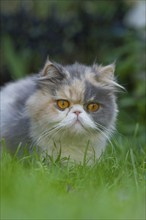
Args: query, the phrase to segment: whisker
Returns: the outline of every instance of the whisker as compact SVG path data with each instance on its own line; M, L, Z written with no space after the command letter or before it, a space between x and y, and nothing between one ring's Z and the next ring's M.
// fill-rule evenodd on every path
M45 130L47 129L46 128L42 129L46 131L43 131L41 134L40 132L39 139L38 137L36 141L35 141L37 145L39 145L42 139L48 137L50 137L51 140L52 132L54 134L58 131L59 127L58 125L54 126L53 128Z
M109 132L108 134L104 131L98 128L97 129L107 140L111 145L113 148L113 144L109 137Z

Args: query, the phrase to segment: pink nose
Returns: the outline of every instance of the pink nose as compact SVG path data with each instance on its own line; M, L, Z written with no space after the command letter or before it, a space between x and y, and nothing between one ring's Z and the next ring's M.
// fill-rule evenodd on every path
M78 116L81 112L82 111L75 111L72 113L74 113Z

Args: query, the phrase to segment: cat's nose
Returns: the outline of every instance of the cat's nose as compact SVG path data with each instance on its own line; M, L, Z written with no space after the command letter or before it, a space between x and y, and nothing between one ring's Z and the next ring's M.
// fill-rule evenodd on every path
M72 113L74 113L78 116L81 112L82 111L75 111Z

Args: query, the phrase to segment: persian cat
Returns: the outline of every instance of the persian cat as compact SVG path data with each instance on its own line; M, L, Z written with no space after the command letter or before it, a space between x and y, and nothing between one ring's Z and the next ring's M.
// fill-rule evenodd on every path
M107 140L109 140L114 128L117 114L116 91L121 87L115 80L114 74L115 66L114 64L106 66L100 66L96 64L89 66L77 63L70 65L63 66L48 59L42 70L37 74L15 82L10 83L1 89L1 108L0 112L1 116L0 124L1 130L1 138L5 139L6 145L11 152L15 152L17 147L21 142L21 148L26 145L29 149L36 145L43 152L47 152L48 155L58 158L57 157L60 152L62 157L66 157L77 162L82 162L86 153L86 158L89 162L99 158L105 148Z

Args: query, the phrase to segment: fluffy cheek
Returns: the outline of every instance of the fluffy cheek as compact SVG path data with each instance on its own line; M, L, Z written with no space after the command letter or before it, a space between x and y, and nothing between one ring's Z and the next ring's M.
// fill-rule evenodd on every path
M89 115L85 112L84 112L80 115L79 119L82 125L86 128L91 129L89 128L94 129L95 129L96 126L95 126L94 122Z
M49 122L60 123L66 116L67 112L65 111L60 111L53 106L51 109L50 107L48 112L47 110L47 116L49 120Z
M48 123L52 123L59 122L65 117L66 113L66 111L60 111L56 108L55 103L55 102L50 95L47 96L40 91L39 91L31 97L30 98L27 102L26 107L27 105L27 110L28 114L33 121L33 122L37 122L39 124Z
M60 123L66 116L66 111L60 111L55 107L55 103L51 103L47 105L45 109L43 109L42 113L39 115L38 120L42 120L46 123L47 122L48 124L53 123L53 124L56 123Z

